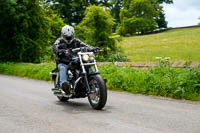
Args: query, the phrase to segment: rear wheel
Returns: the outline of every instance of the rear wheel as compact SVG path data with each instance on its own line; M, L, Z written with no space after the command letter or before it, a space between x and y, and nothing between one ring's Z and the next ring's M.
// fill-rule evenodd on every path
M99 75L94 75L89 78L89 84L91 89L91 93L88 95L88 99L90 103L91 106L95 109L100 110L105 106L107 99L107 89L105 83L105 82L102 77L98 74Z
M57 96L58 99L62 102L66 102L70 99L62 96ZM60 88L59 87L57 83L57 77L55 77L53 78L54 84L55 89L56 88Z

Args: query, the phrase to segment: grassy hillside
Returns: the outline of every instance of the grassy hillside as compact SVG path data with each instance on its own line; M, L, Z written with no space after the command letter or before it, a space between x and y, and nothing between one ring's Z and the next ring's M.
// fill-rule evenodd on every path
M160 33L148 35L139 36L127 37L123 37L121 42L118 44L121 46L125 53L131 61L156 61L155 57L171 57L171 61L200 61L200 28L189 28L187 29L174 29L170 30Z

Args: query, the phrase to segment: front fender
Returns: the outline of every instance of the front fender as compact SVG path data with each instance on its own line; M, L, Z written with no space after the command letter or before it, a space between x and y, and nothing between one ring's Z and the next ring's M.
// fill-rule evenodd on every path
M87 75L90 76L96 75L101 73L98 72L92 72Z
M100 73L98 72L92 72L88 74L88 77L96 75L100 75ZM104 77L103 79L106 84L107 80L106 77L105 79Z

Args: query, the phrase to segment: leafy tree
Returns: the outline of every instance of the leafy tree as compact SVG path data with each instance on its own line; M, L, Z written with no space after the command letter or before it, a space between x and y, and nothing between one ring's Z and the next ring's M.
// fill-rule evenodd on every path
M122 8L122 0L111 0L110 7L111 5L111 11L112 15L118 25L119 21L120 23L120 11ZM159 15L159 16L155 18L156 21L158 25L158 28L167 28L167 23L165 19L165 15L164 10L160 10ZM158 2L160 5L164 3L171 4L173 3L173 0L158 0ZM127 4L129 4L128 2Z
M167 28L167 24L168 24L165 18L165 14L163 10L163 8L159 13L159 17L158 15L155 19L157 24L158 24L158 28L160 29L161 28Z
M54 4L51 4L51 8L57 12L64 20L66 23L71 24L75 23L76 24L80 22L82 20L84 11L86 9L84 9L87 4L87 1L83 0L47 0L47 2L52 3Z
M51 3L50 6L55 11L64 19L66 23L75 25L79 24L82 20L84 16L85 9L90 5L98 5L100 4L104 6L109 8L114 19L115 19L116 25L114 25L114 32L116 27L116 26L120 21L120 11L122 8L122 1L128 1L126 0L45 0L46 2ZM165 15L163 10L160 10L159 16L155 18L159 28L165 28L167 27L167 23L165 19ZM157 3L161 4L165 3L169 4L173 3L173 0L157 0ZM131 4L129 3L127 2L127 4Z
M52 51L52 45L59 36L60 38L61 32L62 27L66 25L61 17L56 14L55 13L51 8L48 8L51 6L44 1L46 0L42 1L41 2L42 7L44 10L46 15L45 16L48 21L49 26L51 34L48 44L48 45L44 50L43 55L45 55L40 58L42 62L49 62L53 60L55 60L55 55Z
M80 23L84 16L85 9L90 5L96 5L100 4L109 7L110 5L110 4L109 0L47 0L48 3L54 3L50 5L53 10L56 10L59 15L65 20L65 22L72 25L72 24L76 24L75 25Z
M0 14L0 27L1 31L0 36L0 60L3 61L9 61L32 62L38 62L40 61L40 57L44 55L45 48L52 42L56 35L57 36L55 32L52 32L53 29L52 29L55 25L49 20L56 18L55 16L53 17L49 17L47 16L47 12L41 7L41 3L39 3L39 0L3 0L5 1L1 1L0 6L1 9Z
M120 48L115 45L115 41L112 37L111 39L112 28L114 24L114 20L111 15L109 9L103 6L97 5L99 6L92 5L88 7L87 8L85 12L85 16L81 22L77 27L76 25L76 36L85 42L89 44L94 46L98 46L99 42L103 42L103 45L100 47L105 51L101 54L98 54L96 59L99 61L128 61L127 57L123 55L123 54Z
M113 30L115 32L117 24L120 22L120 14L119 16L120 12L120 11L122 7L122 0L111 0L110 4L111 14L112 16L115 20L115 24Z
M120 11L122 7L122 0L111 0L110 7L111 5L111 12L113 17L116 21L116 23L119 23L120 21ZM160 10L159 16L155 18L155 19L157 23L159 28L167 28L167 23L165 19L165 15L164 10ZM170 4L174 3L173 2L173 0L158 0L158 3L161 4L165 3Z
M109 10L105 7L99 5L99 6L92 5L88 7L87 8L85 12L85 17L84 17L82 22L76 27L77 34L76 36L80 38L89 44L96 46L98 46L98 44L100 41L104 41L104 45L102 47L105 51L106 53L115 49L115 45L114 40L109 37L110 36L112 32L112 28L114 24L114 21L111 15L110 14L110 10Z
M173 0L159 0L157 1L161 4L163 3L172 4L173 2Z
M40 0L40 5L44 11L45 13L45 17L48 21L49 27L52 34L52 37L53 41L61 35L61 31L62 27L66 25L61 17L54 12L50 7L50 4L46 3L46 0Z
M161 9L158 17L155 18L157 19L155 19L158 25L158 28L167 28L167 22L165 18L165 14L163 8L162 11ZM173 0L158 0L158 3L161 4L165 3L168 4L173 4Z
M147 32L150 32L157 28L158 25L157 24L155 20L156 16L157 18L162 7L157 3L157 0L123 0L123 8L120 13L120 18L121 22L118 27L117 32L122 35L129 34L133 34L137 32L138 33L143 34Z
M112 4L111 2L112 6L113 6L111 12L112 10L112 15L116 20L117 23L120 22L120 16L119 16L121 8L122 8L122 0L112 0Z

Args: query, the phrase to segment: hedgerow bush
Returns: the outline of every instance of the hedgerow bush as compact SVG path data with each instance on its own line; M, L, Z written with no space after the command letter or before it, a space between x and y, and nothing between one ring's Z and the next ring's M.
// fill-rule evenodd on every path
M130 68L131 67L119 67L112 65L107 65L103 66L100 66L99 69L102 76L107 79L107 88L111 90L126 91L126 92L151 95L159 96L170 97L178 99L185 99L189 100L200 101L200 68L174 68L167 66L159 66L151 68L146 70ZM55 64L26 64L4 63L0 63L0 73L3 74L12 75L31 78L36 79L50 81L52 77L48 74L54 67L55 69Z
M52 69L56 67L55 66L54 64L24 64L8 63L1 63L0 66L0 73L2 74L18 76L22 77L26 77L34 79L49 81L51 80L51 78L50 74L49 74Z
M102 76L108 79L107 86L109 89L116 90L125 91L133 93L145 94L152 95L170 97L178 99L198 100L199 102L200 98L200 68L174 68L167 66L160 66L148 69L148 70L135 69L127 67L119 67L112 65L107 65L109 66L104 66L100 67L100 69Z

